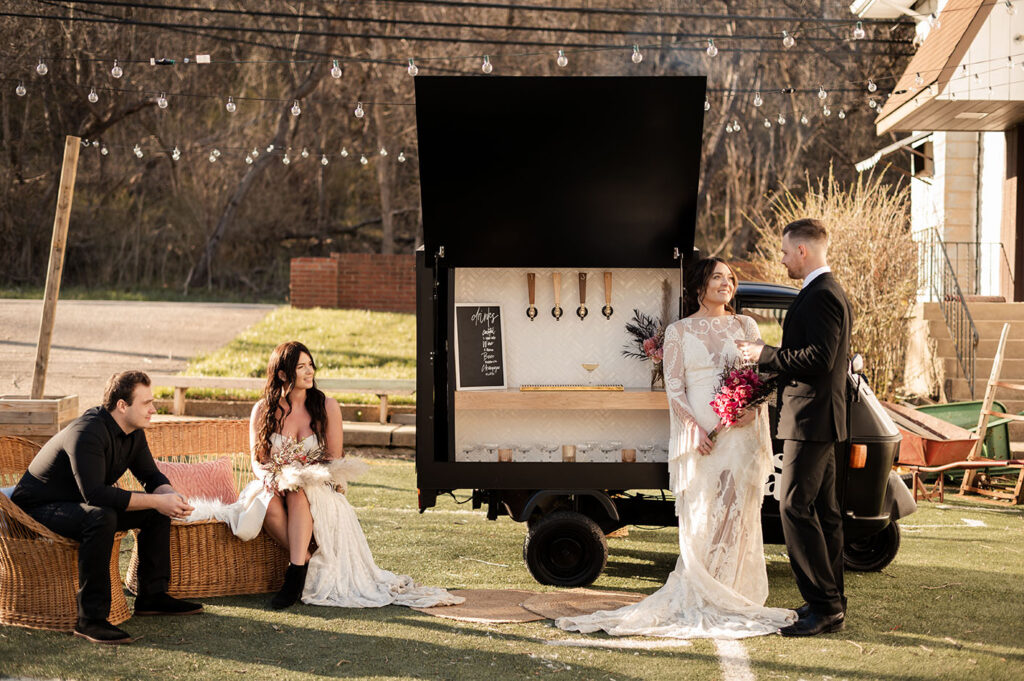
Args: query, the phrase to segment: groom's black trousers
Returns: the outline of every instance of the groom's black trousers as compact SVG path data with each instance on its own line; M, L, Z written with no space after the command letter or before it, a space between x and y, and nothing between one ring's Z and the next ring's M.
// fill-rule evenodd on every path
M801 594L815 612L825 615L834 614L845 610L843 579L843 537L842 516L836 496L836 467L834 443L784 440L780 507L782 525L792 568Z
M79 618L108 619L111 603L110 563L115 533L138 527L138 595L151 595L167 592L170 573L170 554L169 549L170 519L154 510L125 511L73 502L53 502L25 509L28 514L52 531L80 542L78 557L79 585L77 600Z

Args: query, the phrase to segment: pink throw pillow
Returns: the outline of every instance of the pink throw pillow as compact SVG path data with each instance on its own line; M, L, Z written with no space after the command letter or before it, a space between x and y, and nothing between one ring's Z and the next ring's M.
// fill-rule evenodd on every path
M235 487L230 457L224 457L212 461L196 463L182 463L156 460L158 468L168 479L173 488L187 498L196 499L201 498L221 501L226 504L234 503L238 498L238 493Z

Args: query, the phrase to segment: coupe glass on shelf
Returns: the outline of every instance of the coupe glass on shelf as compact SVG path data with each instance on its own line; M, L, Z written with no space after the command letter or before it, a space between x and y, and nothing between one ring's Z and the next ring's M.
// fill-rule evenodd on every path
M653 442L645 442L637 446L637 460L643 462L652 462L654 459L653 453L657 447L657 444Z
M584 462L588 461L591 454L596 450L597 446L595 442L582 442L576 444L576 460L580 462Z
M584 362L580 364L587 373L587 385L594 385L593 372L600 366L599 362Z
M457 460L462 461L474 461L478 460L481 451L479 445L475 444L467 444L460 448Z
M601 459L602 462L613 462L618 461L621 455L622 443L621 441L610 440L612 441L604 441L601 443L599 448L603 455Z
M545 462L554 462L561 461L561 445L557 443L547 442L536 444L535 448L541 453L541 460Z

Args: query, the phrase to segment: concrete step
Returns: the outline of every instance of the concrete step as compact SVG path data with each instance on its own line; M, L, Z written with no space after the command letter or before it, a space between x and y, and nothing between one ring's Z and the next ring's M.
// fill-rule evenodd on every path
M1004 360L1024 359L1024 340L1015 340L1012 335L1007 341ZM936 337L937 345L936 351L939 357L956 357L953 341L948 336L943 328L943 336ZM976 358L993 358L998 345L998 338L988 339L983 338L979 342L976 351Z
M1001 372L1001 380L1007 382L1024 383L1024 359L1004 359ZM993 361L992 357L976 357L975 365L976 377L987 380L991 373ZM951 378L963 376L958 361L955 357L942 357L944 372L944 376Z
M1010 303L1001 303L988 302L984 303L968 303L968 309L974 322L983 321L1019 321L1024 320L1024 302ZM924 303L923 308L924 320L929 321L944 321L939 303Z
M1016 321L1005 320L1001 321L983 321L975 320L975 326L978 332L980 340L993 340L998 341L1004 324L1008 321L1011 325L1010 338L1024 338L1024 320ZM930 320L928 324L929 333L932 337L937 339L950 338L949 330L944 321L940 320Z

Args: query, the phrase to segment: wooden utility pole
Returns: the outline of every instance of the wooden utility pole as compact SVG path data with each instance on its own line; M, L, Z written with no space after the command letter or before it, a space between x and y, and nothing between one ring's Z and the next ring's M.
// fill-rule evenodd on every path
M31 395L31 399L43 399L44 389L57 303L60 288L77 168L80 144L80 138L68 135L66 139L57 201L44 297L44 302L37 347Z

